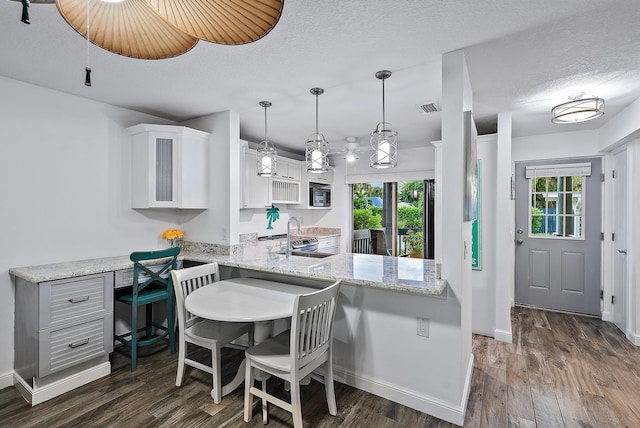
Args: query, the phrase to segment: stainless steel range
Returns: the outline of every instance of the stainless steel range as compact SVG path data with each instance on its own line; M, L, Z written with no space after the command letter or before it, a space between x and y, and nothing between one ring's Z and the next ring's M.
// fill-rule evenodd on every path
M318 239L315 237L306 237L297 239L291 241L291 250L297 251L316 252L318 251ZM263 236L258 238L259 241L280 240L286 240L287 236L286 234L277 235Z
M317 238L313 237L304 238L291 241L291 249L298 251L317 252L318 248L318 242Z

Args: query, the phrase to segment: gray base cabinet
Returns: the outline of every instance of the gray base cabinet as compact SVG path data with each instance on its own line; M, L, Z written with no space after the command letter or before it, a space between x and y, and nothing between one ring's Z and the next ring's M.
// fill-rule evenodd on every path
M15 353L14 370L30 387L34 387L38 380L94 359L107 356L113 349L113 300L114 278L113 272L98 274L38 283L33 283L17 278L15 292Z

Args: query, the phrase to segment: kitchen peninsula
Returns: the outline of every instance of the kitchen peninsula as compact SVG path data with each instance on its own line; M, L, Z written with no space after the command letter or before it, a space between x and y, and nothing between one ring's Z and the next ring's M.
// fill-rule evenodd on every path
M216 255L215 247L204 243L184 242L181 257L185 264L219 262L222 278L251 276L318 287L338 279L343 279L334 329L334 368L336 380L389 399L446 420L456 421L463 417L466 400L461 403L447 385L463 376L470 380L472 361L468 373L459 373L459 366L449 363L448 353L457 352L454 338L459 330L460 305L444 280L436 277L435 262L428 260L345 253L322 258L293 256L286 258L284 254L278 254L279 244L272 242L247 242L231 255ZM113 272L115 278L121 277L123 271L132 268L127 256L16 268L9 271L15 279L17 291L26 284L40 284L65 278L82 277Z

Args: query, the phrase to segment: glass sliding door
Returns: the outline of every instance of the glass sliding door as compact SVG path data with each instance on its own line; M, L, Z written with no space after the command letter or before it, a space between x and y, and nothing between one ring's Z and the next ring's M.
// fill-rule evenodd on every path
M418 180L412 181L377 183L356 183L352 185L353 197L353 221L354 239L351 252L368 253L392 256L433 258L433 237L434 189L433 180Z

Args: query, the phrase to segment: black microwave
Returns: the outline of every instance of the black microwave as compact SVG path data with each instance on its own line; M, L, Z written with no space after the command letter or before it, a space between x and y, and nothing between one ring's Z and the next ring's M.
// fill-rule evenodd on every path
M310 206L315 207L331 207L331 192L330 188L326 187L310 187L309 196L309 202Z

